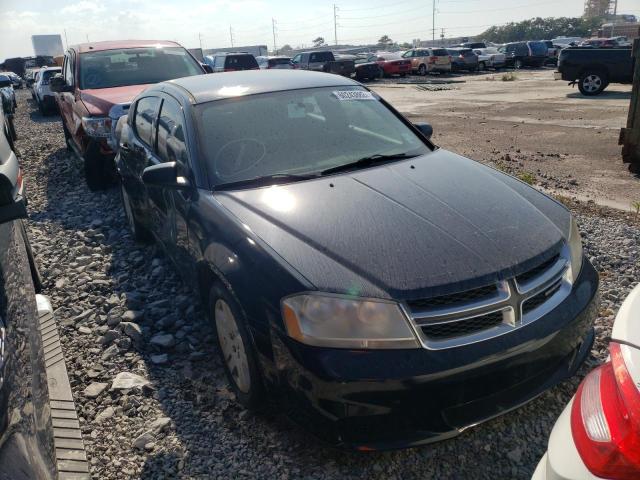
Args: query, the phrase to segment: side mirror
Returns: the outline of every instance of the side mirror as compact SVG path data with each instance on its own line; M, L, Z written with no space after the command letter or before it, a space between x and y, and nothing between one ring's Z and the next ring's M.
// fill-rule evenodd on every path
M8 161L0 165L0 223L4 223L13 220L23 218L27 218L26 199L24 192L21 173L18 165L18 161L15 155L11 155Z
M203 69L204 69L206 73L213 73L213 68L209 65L205 63L202 63L201 65Z
M49 85L52 92L60 93L71 90L67 86L65 80L61 74L57 74L51 79Z
M417 122L413 124L415 128L417 128L427 139L431 139L431 137L433 133L433 127L429 124L425 122Z
M145 185L167 188L180 189L184 189L190 186L189 180L187 178L178 175L178 167L176 162L167 162L146 167L142 174L142 179Z

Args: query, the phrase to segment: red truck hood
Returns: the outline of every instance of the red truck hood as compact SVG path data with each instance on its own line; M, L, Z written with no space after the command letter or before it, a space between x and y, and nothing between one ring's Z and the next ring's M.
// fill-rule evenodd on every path
M83 90L80 95L82 100L91 116L106 116L113 105L123 103L129 103L141 92L150 85L144 84L142 85L134 85L108 88Z

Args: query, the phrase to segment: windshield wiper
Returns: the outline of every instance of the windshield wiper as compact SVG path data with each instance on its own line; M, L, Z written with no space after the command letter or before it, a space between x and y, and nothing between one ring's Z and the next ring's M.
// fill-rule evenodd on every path
M340 172L347 171L369 166L378 163L382 163L396 160L413 158L420 155L411 155L404 153L400 153L398 154L377 154L361 158L353 162L348 163L327 169L320 172L321 175L327 175Z
M276 174L258 176L247 179L215 185L215 190L226 190L245 187L246 186L250 186L255 187L275 184L281 182L286 182L284 183L306 180L318 177L320 175L314 174L307 174L303 175L299 174L275 173Z

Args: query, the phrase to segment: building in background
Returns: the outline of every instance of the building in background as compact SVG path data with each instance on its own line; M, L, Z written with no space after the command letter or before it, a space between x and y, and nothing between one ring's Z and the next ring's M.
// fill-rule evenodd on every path
M35 56L44 56L53 57L62 56L64 52L61 35L57 34L52 35L34 35L31 37Z
M228 47L224 48L204 49L204 55L211 55L215 53L224 52L247 53L251 54L255 56L264 56L268 55L268 49L266 45L256 45L252 46Z

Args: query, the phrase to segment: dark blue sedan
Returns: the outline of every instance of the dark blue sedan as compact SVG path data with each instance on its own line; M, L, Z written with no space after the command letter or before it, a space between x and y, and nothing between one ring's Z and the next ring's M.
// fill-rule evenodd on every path
M323 73L278 70L239 72L173 80L150 87L136 98L127 117L119 123L120 149L117 162L125 211L134 236L141 240L152 237L162 245L186 281L200 292L215 324L227 374L240 402L248 408L260 407L268 396L278 400L291 417L333 444L356 449L399 448L450 437L475 424L515 408L574 373L591 348L598 276L583 254L576 222L563 206L519 180L433 145L428 124L412 124L376 94L350 79Z

